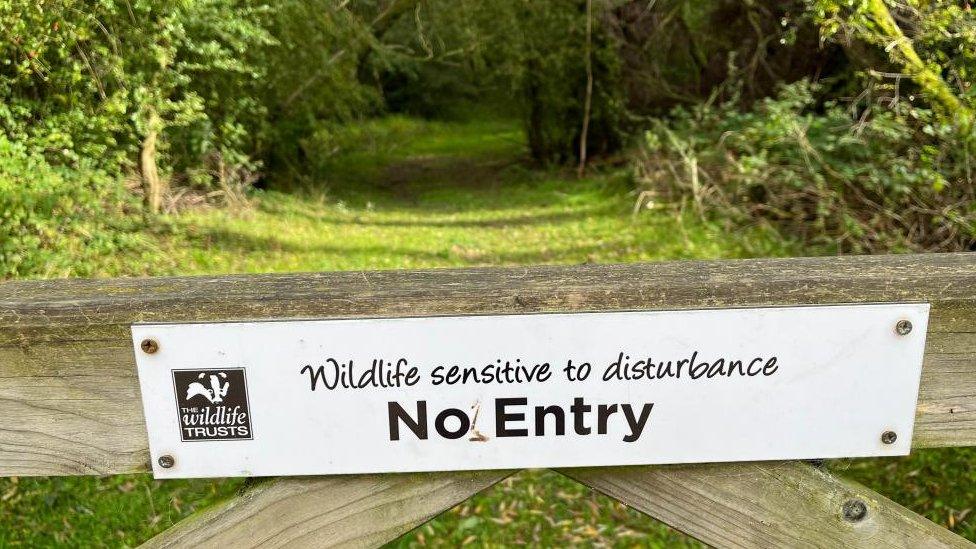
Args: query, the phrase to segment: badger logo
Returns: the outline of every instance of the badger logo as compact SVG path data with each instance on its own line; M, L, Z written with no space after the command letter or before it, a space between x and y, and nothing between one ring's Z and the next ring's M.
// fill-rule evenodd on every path
M209 375L210 388L205 387L201 382L192 382L187 386L186 399L188 403L194 396L201 396L207 399L211 403L220 403L227 394L230 385L229 381L221 383L221 380L226 380L227 375L224 371L218 373ZM207 374L202 372L198 375L198 379L203 379Z
M172 370L181 439L185 441L249 440L253 439L245 374L244 368L215 369Z

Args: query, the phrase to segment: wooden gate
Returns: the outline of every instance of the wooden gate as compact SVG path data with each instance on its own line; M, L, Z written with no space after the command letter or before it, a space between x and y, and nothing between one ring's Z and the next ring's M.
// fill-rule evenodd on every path
M784 259L616 265L95 280L18 281L0 284L0 476L120 474L149 471L148 443L140 405L120 414L120 403L138 403L140 396L129 329L135 321L224 321L245 319L387 317L425 315L634 310L909 301L932 303L913 443L914 448L976 445L976 254L935 254L925 255ZM859 484L805 462L762 462L710 465L615 467L559 470L563 474L623 502L710 545L744 547L796 546L961 547L973 544ZM269 479L255 484L232 499L189 518L149 541L146 546L375 546L393 539L511 474L510 470Z

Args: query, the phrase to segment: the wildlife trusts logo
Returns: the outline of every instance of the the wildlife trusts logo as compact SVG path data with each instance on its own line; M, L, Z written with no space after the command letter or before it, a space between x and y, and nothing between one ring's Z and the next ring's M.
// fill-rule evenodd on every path
M248 440L253 439L248 402L245 372L243 368L227 369L172 370L178 408L181 437L182 441L213 440Z
M205 387L201 382L191 382L187 388L187 393L186 397L187 401L191 400L194 396L202 396L207 399L210 403L221 403L229 390L230 382L226 382L227 374L222 371L215 374L212 373L208 376L210 384L209 388ZM197 375L198 379L202 380L208 375L202 372Z

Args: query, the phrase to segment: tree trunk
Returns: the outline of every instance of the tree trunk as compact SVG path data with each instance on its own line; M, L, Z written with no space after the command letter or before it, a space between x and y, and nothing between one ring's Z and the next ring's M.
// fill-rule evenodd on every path
M156 146L159 130L161 126L161 119L153 108L148 116L147 129L141 145L140 156L140 170L145 209L148 214L155 215L159 213L162 204L163 184L159 176L156 161Z
M579 163L577 171L577 175L581 178L584 176L587 159L587 143L592 101L593 85L592 54L592 0L586 0L586 31L585 54L586 87L585 91L583 121L581 130L579 150Z

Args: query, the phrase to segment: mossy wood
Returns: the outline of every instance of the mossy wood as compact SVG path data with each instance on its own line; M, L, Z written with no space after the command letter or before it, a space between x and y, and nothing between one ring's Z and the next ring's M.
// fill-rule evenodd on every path
M394 539L508 476L512 472L494 470L441 473L365 475L304 478L300 477L278 478L253 486L230 500L188 518L142 545L149 548L214 547L333 547L337 546L374 547Z
M148 470L148 451L129 331L132 322L359 317L725 307L806 304L921 301L932 303L914 441L915 447L976 445L976 254L935 254L931 255L777 259L618 265L97 280L8 281L0 290L0 475L108 474ZM563 471L570 476L714 545L754 547L794 543L923 546L965 546L969 543L860 486L797 462L663 467L607 468ZM265 481L223 504L188 519L150 542L154 545L199 544L376 545L403 532L504 477L504 471L414 475L368 475L312 479L293 478ZM850 498L866 502L867 515L856 522L844 518L841 509ZM282 520L284 507L297 518Z
M823 469L801 462L760 462L752 463L580 469L559 470L565 475L666 523L713 547L824 547L919 548L976 547L965 539L857 483L838 477ZM844 514L845 504L863 503L864 515Z
M560 472L716 547L900 547L910 549L921 547L974 547L971 543L863 486L804 463L771 462L734 464L567 469ZM498 471L403 475L370 475L308 479L276 478L180 523L148 542L143 547L271 547L378 546L395 538L444 509L507 476L510 472ZM862 501L866 511L862 517L844 517L845 502Z

